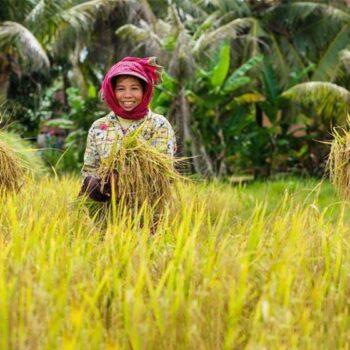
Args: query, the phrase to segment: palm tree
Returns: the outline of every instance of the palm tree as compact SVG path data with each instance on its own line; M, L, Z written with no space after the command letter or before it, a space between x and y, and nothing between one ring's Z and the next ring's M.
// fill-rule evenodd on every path
M61 56L68 56L77 76L77 81L83 81L79 67L78 57L85 39L91 32L95 23L99 16L108 14L125 1L121 0L92 0L88 1L72 0L54 0L50 1L36 0L32 1L26 0L19 0L15 1L8 1L3 4L0 20L0 47L2 53L0 57L0 98L5 99L10 72L29 72L50 68L50 59ZM85 90L81 83L80 87Z

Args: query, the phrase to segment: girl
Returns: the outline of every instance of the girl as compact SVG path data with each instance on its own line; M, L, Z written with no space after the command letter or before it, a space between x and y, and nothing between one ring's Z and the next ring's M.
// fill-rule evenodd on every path
M101 187L101 180L98 175L98 171L103 160L110 156L112 149L118 151L124 137L142 127L140 136L146 140L160 152L165 153L172 157L175 151L176 144L174 132L169 122L163 116L153 113L149 108L153 93L154 85L160 81L161 67L155 64L154 58L146 58L126 57L109 69L102 83L102 94L105 101L112 111L108 115L95 121L89 130L82 172L84 179L80 194L87 194L92 200L103 202L110 200L111 192L110 183Z

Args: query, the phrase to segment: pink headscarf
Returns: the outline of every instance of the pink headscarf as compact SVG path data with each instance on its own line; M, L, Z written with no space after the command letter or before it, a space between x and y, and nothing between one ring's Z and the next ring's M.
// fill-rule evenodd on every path
M106 102L116 115L126 119L135 120L141 119L147 115L148 111L148 107L153 95L154 85L160 81L162 67L155 64L155 57L147 57L143 58L131 57L126 57L111 67L105 76L102 85L102 93ZM116 98L112 83L112 78L119 75L129 75L137 77L143 80L147 83L143 96L142 102L137 107L131 111L126 111L121 107Z

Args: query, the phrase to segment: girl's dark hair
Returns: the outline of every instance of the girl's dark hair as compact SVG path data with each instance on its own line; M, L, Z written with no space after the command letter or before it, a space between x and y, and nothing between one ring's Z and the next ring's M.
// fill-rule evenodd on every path
M144 80L132 75L117 75L119 76L114 76L111 80L111 82L113 90L115 89L118 77L119 78L123 78L132 77L138 80L140 83L142 87L143 91L144 92L147 86L147 82L145 81Z

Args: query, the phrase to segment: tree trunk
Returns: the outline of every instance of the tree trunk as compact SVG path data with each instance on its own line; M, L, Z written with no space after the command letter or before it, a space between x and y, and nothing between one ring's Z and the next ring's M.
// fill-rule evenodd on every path
M193 137L194 135L193 141L191 144L191 150L193 158L193 164L196 172L206 177L213 177L215 174L212 162L209 156L206 151L200 130L196 128L193 128Z
M227 175L227 167L225 159L226 151L226 145L222 128L219 127L218 135L220 140L220 143L222 148L218 156L219 165L218 168L218 176L223 176Z
M11 70L11 66L4 56L5 55L0 55L0 104L4 103L6 101L7 97L7 93L9 86L9 79Z
M204 176L214 176L214 173L212 163L205 149L200 131L196 128L191 129L190 108L188 101L185 94L185 88L184 84L181 84L179 95L176 117L176 123L178 134L178 142L179 156L184 157L191 157L194 171Z
M153 11L148 1L146 0L139 0L139 5L146 21L152 25L153 29L157 30L156 29L157 19L153 12Z
M179 104L180 102L179 124L181 132L182 145L183 149L182 150L183 154L181 155L185 156L190 154L191 137L190 126L190 110L188 102L186 98L185 91L185 87L183 83L181 86L179 96L180 94Z
M83 73L80 67L79 56L81 51L81 47L80 43L77 43L75 50L70 54L69 59L72 66L73 79L71 80L71 84L79 89L81 94L83 97L87 97L88 93L88 89L86 81Z

